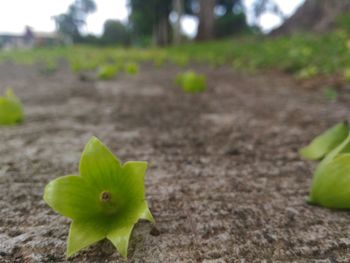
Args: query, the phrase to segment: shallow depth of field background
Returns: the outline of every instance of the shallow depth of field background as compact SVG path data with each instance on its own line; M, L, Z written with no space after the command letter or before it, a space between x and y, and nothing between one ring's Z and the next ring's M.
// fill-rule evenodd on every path
M301 159L297 151L322 131L337 123L349 119L350 91L350 3L342 0L127 0L123 1L101 0L35 0L31 1L4 0L0 5L0 97L10 87L23 104L24 118L21 123L0 126L0 262L310 262L350 262L350 216L348 212L311 206L306 203L315 164ZM153 226L143 221L137 224L130 240L128 261L123 260L109 242L103 240L68 259L64 255L70 221L52 211L42 199L44 187L49 181L66 174L77 174L80 155L86 142L93 135L99 138L124 162L130 160L148 161L149 167L145 181L147 200L157 223ZM186 74L190 80L185 84Z

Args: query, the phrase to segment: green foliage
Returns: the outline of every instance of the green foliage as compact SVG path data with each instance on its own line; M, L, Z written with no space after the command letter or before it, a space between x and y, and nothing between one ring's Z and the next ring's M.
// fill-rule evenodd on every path
M107 20L104 24L104 29L103 34L101 38L101 42L106 45L128 45L130 41L130 36L126 26L121 22L117 20Z
M44 199L48 205L54 209L55 211L72 220L69 233L66 253L68 257L88 246L105 238L109 239L123 257L127 257L127 252L130 236L134 226L140 218L155 222L145 199L144 178L147 167L147 162L127 162L123 164L114 156L106 146L96 138L92 137L85 147L80 160L80 175L69 175L57 178L49 183L45 188Z
M97 75L99 79L104 80L108 80L112 79L117 75L118 71L118 67L115 65L104 65L99 68Z
M308 79L313 77L317 75L318 73L317 68L314 66L308 66L300 70L297 74L297 78L302 79Z
M344 74L344 78L349 80L350 73L346 73L350 63L350 53L347 47L348 37L339 31L326 35L295 35L286 37L270 38L258 38L250 36L211 42L199 43L190 43L164 48L130 48L126 49L122 48L83 46L74 46L46 49L39 49L19 51L12 51L0 53L0 61L10 60L15 63L26 64L32 64L45 58L55 62L58 58L66 58L74 72L97 69L101 65L117 63L123 65L127 60L139 64L146 61L154 62L158 66L167 61L183 67L193 63L209 64L214 66L231 65L237 70L252 72L265 69L273 69L287 72L303 79L321 75L325 75L337 73Z
M343 15L338 16L336 20L336 24L338 28L339 29L344 31L348 33L350 33L350 15L348 14L341 14Z
M342 143L349 133L349 125L346 121L338 124L327 130L320 135L313 139L309 145L305 147L300 150L300 154L303 158L311 160L317 160L321 159L341 143Z
M206 79L204 75L198 74L192 71L188 71L184 73L182 73L177 75L176 80L175 79L176 84L180 86L184 92L191 93L197 93L202 92L206 90Z
M343 209L350 209L350 140L349 125L346 123L340 123L333 127L314 139L309 146L301 150L301 154L306 158L314 160L323 158L316 168L313 178L308 202L330 208Z
M152 0L152 4L143 0L130 0L129 4L132 11L130 14L129 19L135 35L142 36L151 36L153 31L153 27L155 22L154 11L154 4Z
M42 73L44 75L50 75L56 72L58 68L57 62L52 60L46 60L42 62L39 69L40 73Z
M164 65L166 61L166 57L161 55L157 56L153 59L154 66L157 68L160 68Z
M81 41L81 36L80 31L82 27L85 23L86 17L87 15L96 11L96 3L92 0L75 0L73 4L70 5L66 13L60 14L53 17L60 33L65 36L76 42Z
M23 121L23 107L20 101L15 95L12 90L13 89L7 89L6 94L5 96L1 97L0 98L0 125L12 125L20 122Z
M136 42L141 42L148 38L154 37L154 38L159 45L162 40L161 37L165 35L170 36L172 28L170 26L169 17L171 10L172 0L151 0L147 1L141 0L129 0L129 6L131 11L130 14L129 19L133 36L133 40ZM167 34L163 34L164 32L164 27L166 27ZM162 34L158 34L159 31L162 31Z
M132 75L137 74L139 70L139 66L136 63L130 62L126 64L125 67L125 72Z
M88 34L84 36L80 36L79 43L83 44L92 45L96 46L105 45L102 41L102 36L100 37L93 34Z
M177 55L172 57L171 60L173 63L182 68L186 67L188 65L189 61L189 60L188 56L184 55L177 54Z
M350 83L350 68L345 68L344 73L344 78L347 83Z
M215 35L218 38L226 37L232 35L236 35L240 33L247 32L249 31L249 27L246 22L246 18L245 14L242 12L237 14L233 13L229 13L217 18L215 21L214 29Z
M80 27L73 16L73 11L71 10L66 14L61 14L54 17L55 21L56 25L57 23L59 33L65 36L70 38L72 40L78 40L80 36L79 27Z

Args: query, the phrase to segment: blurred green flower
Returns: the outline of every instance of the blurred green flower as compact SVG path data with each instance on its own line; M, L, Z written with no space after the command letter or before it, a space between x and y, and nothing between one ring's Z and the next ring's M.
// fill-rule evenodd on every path
M6 92L6 96L0 97L0 125L9 125L18 123L22 121L23 119L23 107L20 101L15 95L12 90L12 89L8 88Z

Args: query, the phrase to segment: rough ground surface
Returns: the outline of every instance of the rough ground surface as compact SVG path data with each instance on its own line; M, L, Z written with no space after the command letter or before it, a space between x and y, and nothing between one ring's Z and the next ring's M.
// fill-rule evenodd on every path
M288 77L272 74L246 74L232 72L230 68L213 69L197 67L198 71L206 72L209 82L209 90L202 94L192 95L184 94L174 86L173 79L178 69L169 65L159 70L145 65L137 76L124 75L113 81L99 82L92 79L83 81L72 75L65 66L53 75L43 76L35 66L20 66L9 64L0 65L1 90L11 85L25 105L26 121L17 127L0 127L0 262L67 262L64 255L69 221L51 210L42 200L43 189L47 182L59 176L77 171L80 154L89 137L95 134L103 141L123 160L146 160L151 164L146 179L148 201L157 222L155 230L148 222L140 222L134 230L129 249L129 262L350 262L350 213L342 211L335 211L307 205L304 201L308 194L313 165L299 159L296 151L322 130L348 117L350 97L344 90L341 100L335 103L327 102L320 91L302 89ZM103 241L85 250L67 261L71 262L124 262L109 242Z

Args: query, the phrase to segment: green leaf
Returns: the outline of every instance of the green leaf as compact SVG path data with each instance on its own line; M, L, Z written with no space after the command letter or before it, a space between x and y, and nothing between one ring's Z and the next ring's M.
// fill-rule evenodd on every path
M130 236L134 225L131 225L126 227L120 228L116 228L111 231L108 233L107 237L113 244L117 249L120 254L125 258L127 257L127 253Z
M321 159L325 156L340 144L348 136L349 132L349 126L347 122L343 122L338 124L327 130L323 133L315 138L309 145L301 149L299 153L303 158L311 160L317 160Z
M18 123L22 121L23 119L23 108L21 103L17 97L13 93L12 89L8 89L5 97L0 97L0 125L9 125Z
M345 154L341 154L323 166L322 169L317 169L312 186L310 196L310 202L321 205L325 207L331 208L344 209L350 209L350 154L349 153Z
M86 145L82 154L80 162L80 175L84 177L93 185L99 189L102 190L107 187L108 188L111 186L119 184L118 178L121 172L121 166L120 162L100 140L93 136Z
M88 219L84 220L74 220L71 224L68 238L67 249L66 253L68 258L69 257L80 250L101 240L105 238L107 234L109 225L107 222L107 224L100 219Z
M90 216L94 216L101 213L102 209L99 200L99 191L95 188L87 184L85 179L83 177L74 175L68 175L56 179L52 181L45 187L44 200L57 212L69 218L74 219L85 218Z

